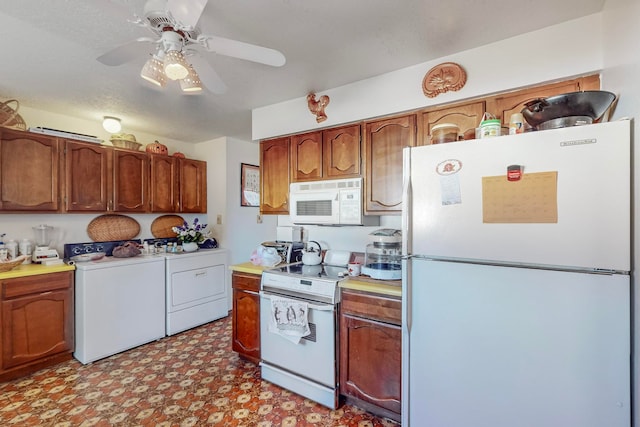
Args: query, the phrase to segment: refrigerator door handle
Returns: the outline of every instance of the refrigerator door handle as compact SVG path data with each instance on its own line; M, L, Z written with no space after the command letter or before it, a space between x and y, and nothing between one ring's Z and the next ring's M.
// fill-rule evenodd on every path
M410 226L412 219L412 199L411 195L412 191L411 178L411 147L405 147L403 150L403 182L402 205L402 254L406 257L412 249L412 239Z

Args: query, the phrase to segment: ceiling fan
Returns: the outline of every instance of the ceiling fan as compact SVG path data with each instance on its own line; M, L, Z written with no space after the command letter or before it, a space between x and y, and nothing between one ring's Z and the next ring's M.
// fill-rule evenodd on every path
M155 34L156 38L142 37L120 46L98 57L98 61L109 66L117 66L137 58L140 54L140 41L157 44L155 52L146 62L141 71L142 78L160 87L164 87L167 79L179 81L182 91L186 93L202 93L203 85L213 93L225 93L226 85L210 65L199 53L198 49L202 49L222 55L278 67L284 65L286 60L283 54L276 50L235 40L201 33L197 25L208 0L148 0L145 4L142 18L134 14L133 23L146 28Z

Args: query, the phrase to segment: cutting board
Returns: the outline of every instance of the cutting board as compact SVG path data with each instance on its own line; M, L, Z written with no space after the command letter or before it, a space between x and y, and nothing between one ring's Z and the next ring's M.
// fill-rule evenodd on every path
M140 225L135 219L125 215L115 214L105 214L97 217L92 220L87 227L88 236L94 241L99 242L121 240L129 240L135 238L140 232Z
M176 233L171 229L174 227L183 225L185 219L178 215L162 215L154 220L151 225L151 231L152 235L156 238L172 238L176 237Z

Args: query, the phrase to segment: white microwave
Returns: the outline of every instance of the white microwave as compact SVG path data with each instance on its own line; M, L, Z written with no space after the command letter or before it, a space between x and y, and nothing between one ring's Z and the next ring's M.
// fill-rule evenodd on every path
M363 216L362 189L362 178L350 178L350 179L298 182L290 184L290 214L292 222L296 224L341 225L379 225L379 217L367 217Z

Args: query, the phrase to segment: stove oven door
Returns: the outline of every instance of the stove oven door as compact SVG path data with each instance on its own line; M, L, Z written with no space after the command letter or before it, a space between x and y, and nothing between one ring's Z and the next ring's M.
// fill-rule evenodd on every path
M292 297L276 295L261 291L260 315L261 355L264 365L271 365L289 373L323 385L331 389L336 389L336 307L332 304L310 302ZM270 331L269 325L273 324L271 297L284 298L294 301L306 302L308 306L308 322L311 333L303 338L296 344L276 332Z

